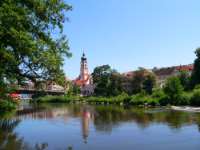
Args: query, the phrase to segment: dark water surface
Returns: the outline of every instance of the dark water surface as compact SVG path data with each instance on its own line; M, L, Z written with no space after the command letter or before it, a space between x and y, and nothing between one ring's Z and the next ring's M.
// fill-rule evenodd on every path
M67 105L56 104L52 105L28 106L14 114L7 114L3 116L0 116L0 149L3 150L78 150L200 150L200 113L191 113L175 111L159 108L149 109L129 107L131 108L126 108L118 106L101 106L79 105Z

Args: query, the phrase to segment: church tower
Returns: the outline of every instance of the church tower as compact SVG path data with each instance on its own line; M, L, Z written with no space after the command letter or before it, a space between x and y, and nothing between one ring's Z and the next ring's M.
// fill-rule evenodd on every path
M81 65L80 70L80 80L85 81L86 81L85 84L89 84L88 80L89 82L88 78L89 80L89 74L87 62L87 59L84 53L83 54L81 58L81 62L80 67Z
M83 54L81 58L80 67L80 73L78 77L79 78L77 78L72 82L76 85L80 87L81 91L81 95L86 96L92 95L94 92L94 88L95 88L92 81L92 77L89 73L87 61L87 59L84 53Z

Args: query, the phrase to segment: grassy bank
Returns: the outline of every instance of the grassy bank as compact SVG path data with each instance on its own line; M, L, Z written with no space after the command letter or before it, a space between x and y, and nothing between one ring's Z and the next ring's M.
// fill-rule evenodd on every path
M66 95L62 96L52 96L49 95L45 96L39 97L33 100L34 101L36 101L38 103L68 103L72 102L81 101L83 100L83 98L79 96L70 96Z
M124 93L120 95L111 97L97 97L93 96L89 97L71 96L66 95L64 96L46 96L35 99L36 102L41 103L74 103L79 102L93 104L115 104L124 105L122 104L129 105L147 105L154 106L179 105L183 105L200 106L200 89L199 89L188 92L184 92L173 99L172 99L161 90L155 91L154 91L152 95L144 94L146 93L141 93L134 95L128 95Z

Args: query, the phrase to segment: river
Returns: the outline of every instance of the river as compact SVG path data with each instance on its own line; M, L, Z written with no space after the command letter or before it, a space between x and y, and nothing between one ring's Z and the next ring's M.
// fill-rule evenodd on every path
M97 106L85 105L44 104L40 105L28 105L14 113L11 113L0 115L0 150L134 150L196 150L200 150L200 113L184 112L171 110L164 108L143 108L116 106Z

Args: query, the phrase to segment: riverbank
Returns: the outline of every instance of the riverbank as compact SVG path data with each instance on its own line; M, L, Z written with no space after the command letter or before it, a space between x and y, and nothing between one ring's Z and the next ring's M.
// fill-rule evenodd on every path
M159 105L158 101L155 99L150 99L146 97L136 96L129 96L126 94L121 94L121 95L109 97L98 97L92 96L88 97L76 96L48 96L40 97L36 99L32 100L38 103L80 103L97 104L116 104L121 105L125 104L134 105L146 105L144 104L151 105Z
M171 106L172 111L173 110L180 111L193 112L200 112L200 107L196 107L186 106L179 107L181 106Z
M129 95L124 93L120 95L116 96L108 97L100 97L92 96L88 97L74 96L64 95L66 96L48 96L40 97L36 99L32 100L38 103L79 103L98 104L109 104L128 105L136 105L155 106L164 106L168 105L183 106L200 106L200 93L198 89L198 91L192 92L185 92L174 100L171 99L161 91L155 92L151 95L146 95L148 94L141 93L134 95Z

